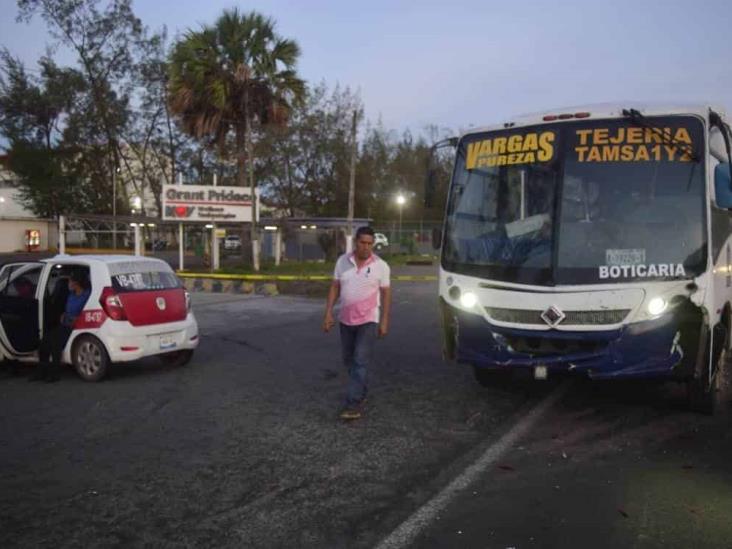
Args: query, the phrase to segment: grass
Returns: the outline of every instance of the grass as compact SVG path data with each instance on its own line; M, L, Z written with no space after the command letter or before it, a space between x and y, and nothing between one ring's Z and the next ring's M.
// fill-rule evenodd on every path
M277 266L272 262L266 262L262 263L259 273L256 273L250 266L232 267L218 270L217 273L227 274L266 274L289 275L332 275L334 268L334 262L305 261L301 262L290 261L284 262Z
M429 261L433 262L437 261L437 256L431 254L425 255L393 254L378 254L391 266L401 266L406 265L411 262L420 262Z

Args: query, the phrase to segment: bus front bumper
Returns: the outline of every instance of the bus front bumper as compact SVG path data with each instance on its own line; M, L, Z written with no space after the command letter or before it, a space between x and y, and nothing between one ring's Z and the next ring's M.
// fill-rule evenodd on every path
M539 366L546 367L549 372L571 372L586 375L594 379L687 377L690 361L697 355L698 338L694 339L693 334L682 334L682 324L677 316L670 314L653 320L628 325L616 330L604 331L574 331L509 329L490 324L483 317L452 309L457 328L453 332L455 357L458 362L495 370L533 369ZM694 325L687 322L684 326Z

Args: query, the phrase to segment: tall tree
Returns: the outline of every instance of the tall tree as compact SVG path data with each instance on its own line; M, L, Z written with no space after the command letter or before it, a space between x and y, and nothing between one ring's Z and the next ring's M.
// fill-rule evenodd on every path
M233 135L233 154L237 162L237 183L242 186L246 184L248 168L249 187L255 190L252 134L256 125L262 126L272 123L283 124L287 121L292 105L303 98L305 87L304 82L296 75L295 66L301 51L296 42L276 34L274 21L256 12L245 14L236 9L225 10L213 26L204 26L201 30L188 32L173 48L170 65L170 105L187 133L217 149L224 159L232 155L230 139ZM257 229L252 222L252 248L254 269L259 269ZM253 200L252 218L256 216Z
M312 215L325 215L346 216L345 202L348 192L349 135L352 114L362 109L361 101L350 89L337 87L330 92L324 82L309 90L306 101L295 110L288 126L284 128L274 128L266 133L263 145L270 150L266 160L262 184L266 195L272 203L292 216L298 211L305 211Z
M84 88L83 78L76 70L58 68L47 56L39 61L39 76L31 76L20 61L12 56L6 49L0 52L0 132L8 142L8 167L15 176L13 182L19 188L21 202L39 216L52 217L64 212L69 204L90 205L90 195L82 182L77 181L73 174L78 155L74 149L63 145L63 120L71 116L78 106L78 99Z
M141 182L130 159L127 137L134 137L132 112L140 98L141 71L146 54L160 37L150 35L132 9L131 0L111 0L100 8L101 0L18 0L18 21L27 21L39 15L46 23L53 38L76 54L80 72L85 82L84 106L66 121L65 138L73 141L88 155L82 169L85 176L96 178L100 186L109 186L119 170L138 194ZM118 204L123 211L128 208L127 185L121 184L119 188ZM105 189L98 188L100 197L107 194Z

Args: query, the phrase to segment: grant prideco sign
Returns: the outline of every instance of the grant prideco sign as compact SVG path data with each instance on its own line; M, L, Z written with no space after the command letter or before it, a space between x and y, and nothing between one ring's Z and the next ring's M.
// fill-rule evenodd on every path
M163 220L187 222L251 222L251 213L252 197L248 187L211 186L191 185L163 185Z

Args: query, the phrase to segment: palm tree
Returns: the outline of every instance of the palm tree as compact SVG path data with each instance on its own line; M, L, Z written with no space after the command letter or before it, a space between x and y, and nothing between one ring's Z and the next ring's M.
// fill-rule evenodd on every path
M273 20L255 12L244 14L235 9L225 10L213 26L204 26L200 31L190 31L173 47L169 71L169 100L171 111L177 116L184 131L209 146L216 147L222 156L227 156L227 141L233 133L237 168L237 185L245 186L248 172L249 186L254 191L252 132L255 125L286 124L292 105L304 99L305 83L297 75L294 68L301 50L295 41L283 38L275 33ZM256 230L252 222L253 263L255 270L259 268ZM253 199L252 220L256 219L255 202Z

